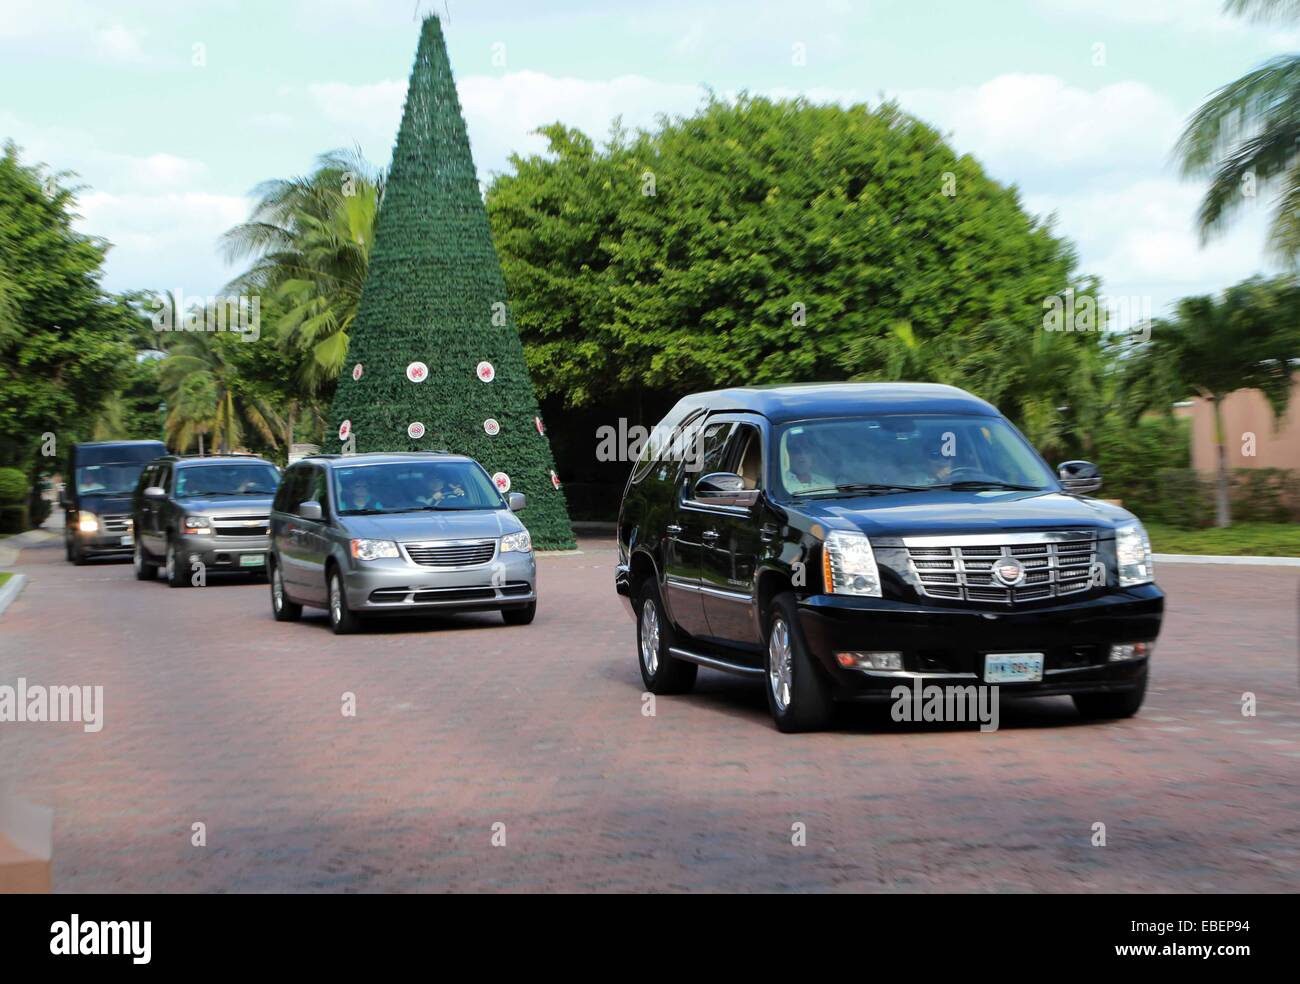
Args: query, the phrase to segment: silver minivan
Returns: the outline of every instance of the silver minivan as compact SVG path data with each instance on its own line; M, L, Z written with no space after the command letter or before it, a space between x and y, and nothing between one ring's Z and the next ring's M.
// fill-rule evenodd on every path
M366 617L456 611L499 610L508 625L532 623L536 610L536 564L528 531L514 514L525 507L525 496L515 492L504 498L481 465L470 457L444 453L415 452L312 456L296 462L285 472L271 511L269 565L273 614L278 621L297 621L304 606L325 608L335 633L355 632Z

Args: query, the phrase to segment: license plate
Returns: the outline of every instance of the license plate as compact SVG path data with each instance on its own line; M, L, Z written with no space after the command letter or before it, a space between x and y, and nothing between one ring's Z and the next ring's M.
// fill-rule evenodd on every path
M241 567L259 567L264 565L264 554L242 554L239 562Z
M125 546L132 546L134 543L134 539L133 535L125 535L120 537L120 545Z
M986 683L1038 682L1042 681L1044 657L1043 653L999 653L985 655L984 679Z

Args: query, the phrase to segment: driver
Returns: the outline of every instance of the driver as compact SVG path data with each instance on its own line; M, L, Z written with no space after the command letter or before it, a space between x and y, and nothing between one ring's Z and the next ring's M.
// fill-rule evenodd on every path
M426 496L417 499L422 505L431 506L436 506L446 502L453 504L464 502L466 495L465 490L460 484L446 482L440 473L434 472L429 478Z
M832 488L836 482L821 470L818 449L808 434L800 430L790 434L786 441L788 466L784 471L784 483L787 491L792 494L817 489Z
M377 509L382 508L382 504L372 495L369 483L365 478L357 478L351 482L345 495L345 506L349 509Z

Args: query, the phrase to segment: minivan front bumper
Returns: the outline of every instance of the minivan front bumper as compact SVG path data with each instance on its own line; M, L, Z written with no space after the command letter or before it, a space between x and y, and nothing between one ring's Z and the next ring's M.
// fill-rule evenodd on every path
M513 552L498 554L491 563L465 568L444 568L424 567L396 559L376 562L354 562L343 574L350 609L366 614L428 613L437 610L473 611L522 607L537 601L535 555Z
M1006 694L1045 695L1121 691L1142 685L1149 659L1109 660L1111 645L1155 641L1161 626L1164 595L1153 583L1108 592L1068 604L1002 610L947 608L873 598L815 595L800 599L800 625L809 648L827 672L840 699L888 699L894 687L917 680L937 684L983 684L984 656L991 653L1043 653L1043 678L1038 682L998 684ZM835 657L840 652L901 652L903 670L844 669Z

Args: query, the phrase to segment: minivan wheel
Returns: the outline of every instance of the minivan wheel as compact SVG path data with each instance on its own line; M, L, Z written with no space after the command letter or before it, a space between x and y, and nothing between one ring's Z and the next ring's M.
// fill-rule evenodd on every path
M1119 719L1133 717L1143 704L1148 677L1144 673L1139 685L1132 690L1112 693L1080 694L1072 695L1075 706L1082 717L1090 719Z
M338 569L331 569L328 580L328 607L331 625L335 634L350 634L359 630L361 623L357 615L348 607L345 587Z
M133 566L136 579L142 581L152 581L156 579L158 568L156 564L151 563L146 559L143 548L138 538L134 544L133 559Z
M166 560L164 571L164 578L169 586L173 588L180 588L189 587L190 583L186 576L186 572L181 563L177 546L174 540L169 538L167 545Z
M291 601L285 591L282 574L279 565L271 561L270 586L271 598L274 618L278 621L287 622L298 621L302 614L302 606Z
M808 649L798 621L797 608L793 594L786 592L773 599L768 627L765 676L768 705L778 730L789 733L820 730L830 722L834 708L828 683Z
M505 623L509 625L528 625L534 620L537 607L536 600L526 606L502 609L501 614Z
M698 671L697 664L672 656L669 650L676 640L676 635L663 610L655 579L648 578L639 598L637 625L638 661L644 685L649 692L655 694L679 694L689 692L695 683Z

